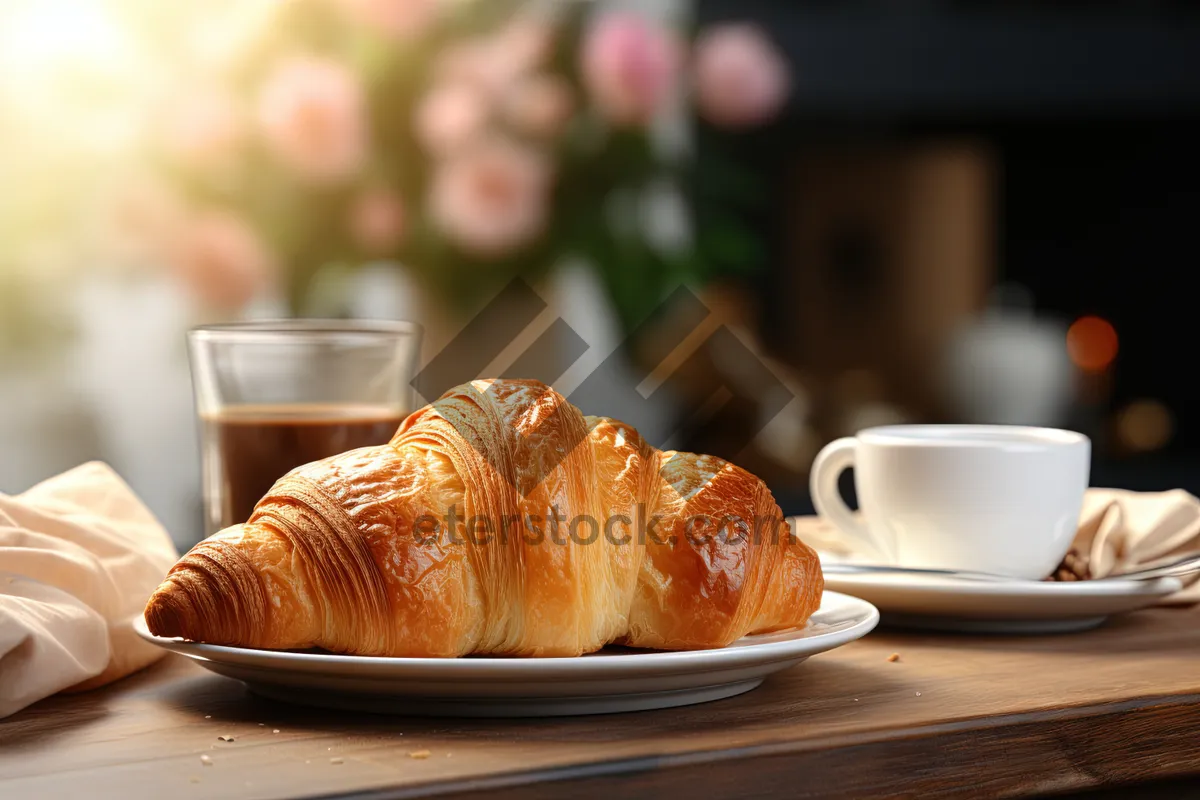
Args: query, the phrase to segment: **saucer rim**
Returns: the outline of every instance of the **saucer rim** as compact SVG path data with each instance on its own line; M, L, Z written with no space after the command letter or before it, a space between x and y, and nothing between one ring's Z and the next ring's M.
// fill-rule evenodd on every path
M869 586L903 590L907 589L951 595L962 595L1048 597L1068 595L1078 597L1122 597L1129 596L1164 597L1182 590L1184 584L1178 577L1166 576L1147 580L1114 578L1074 581L1025 581L1020 579L988 581L964 579L919 573L907 573L900 569L887 573L825 573L825 584L835 591L852 592L851 586Z

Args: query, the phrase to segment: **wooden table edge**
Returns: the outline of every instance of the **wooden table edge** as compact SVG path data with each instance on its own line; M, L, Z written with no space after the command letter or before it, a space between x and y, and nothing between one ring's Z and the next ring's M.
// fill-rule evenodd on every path
M959 720L895 732L868 730L823 739L774 742L728 750L703 750L508 772L490 776L309 796L303 800L407 800L422 797L457 798L559 798L568 790L572 798L659 797L664 793L739 798L774 792L813 798L879 795L903 780L907 796L991 796L1085 790L1118 786L1149 778L1156 780L1200 775L1200 694L1143 697L1109 703ZM1163 749L1188 752L1192 754L1175 768L1162 769ZM825 786L804 786L804 775L826 774ZM1092 725L1110 725L1101 743L1088 732ZM1116 752L1102 747L1118 736L1127 744ZM1161 747L1144 747L1151 737ZM997 758L994 749L1004 749L1004 759Z

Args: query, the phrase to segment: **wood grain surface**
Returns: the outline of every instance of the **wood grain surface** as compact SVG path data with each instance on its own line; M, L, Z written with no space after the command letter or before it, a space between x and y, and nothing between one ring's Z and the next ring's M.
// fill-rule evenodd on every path
M437 720L320 711L257 699L241 685L174 656L129 679L95 692L52 698L0 722L0 799L63 798L394 798L436 794L447 797L720 797L1023 796L1168 781L1200 776L1200 609L1158 609L1127 615L1091 632L1045 637L953 636L878 631L867 638L777 675L747 695L697 706L618 715L542 720Z

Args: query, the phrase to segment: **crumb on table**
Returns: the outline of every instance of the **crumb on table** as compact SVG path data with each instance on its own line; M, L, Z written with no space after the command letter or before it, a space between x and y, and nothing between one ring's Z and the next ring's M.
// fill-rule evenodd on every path
M418 759L425 759L429 757L431 753L428 749L423 749L421 750L413 751L408 754L411 758Z
M892 663L900 661L900 655L894 652L887 657L886 661Z

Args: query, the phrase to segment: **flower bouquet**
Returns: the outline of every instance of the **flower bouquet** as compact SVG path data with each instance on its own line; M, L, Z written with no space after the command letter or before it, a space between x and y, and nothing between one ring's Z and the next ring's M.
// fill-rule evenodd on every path
M323 273L383 261L410 272L449 305L472 306L518 275L533 279L573 258L597 270L623 325L632 327L678 283L698 284L758 267L765 257L740 216L760 195L749 177L707 155L701 164L690 152L686 124L697 116L708 129L744 130L768 123L787 101L788 67L767 36L752 25L728 23L687 35L635 11L600 11L591 3L536 4L503 0L295 0L270 3L270 18L257 18L252 34L228 38L158 116L155 151L159 170L184 199L166 257L178 276L214 307L237 308L271 283L284 289L296 313L304 314Z

